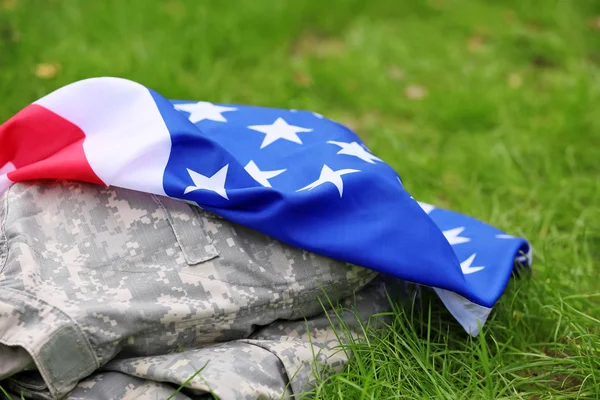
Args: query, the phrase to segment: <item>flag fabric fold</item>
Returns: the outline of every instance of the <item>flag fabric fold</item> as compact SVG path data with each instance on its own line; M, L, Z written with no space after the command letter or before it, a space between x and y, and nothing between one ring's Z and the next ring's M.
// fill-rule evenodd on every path
M405 188L399 175L386 163L370 151L355 133L343 125L312 112L233 104L216 104L204 101L169 100L143 85L121 78L102 77L79 81L58 89L30 105L0 126L0 193L16 181L43 179L69 179L125 188L169 197L192 203L232 221L252 228L299 248L435 288L447 307L467 331L475 335L505 288L516 262L529 267L531 260L529 243L470 217L417 202Z

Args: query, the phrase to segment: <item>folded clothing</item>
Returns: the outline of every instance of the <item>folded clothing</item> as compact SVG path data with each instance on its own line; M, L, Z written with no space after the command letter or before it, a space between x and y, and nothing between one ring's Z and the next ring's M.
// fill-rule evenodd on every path
M309 318L322 314L324 304L338 302L360 290L377 276L376 272L301 250L177 200L123 189L65 181L14 184L3 195L0 202L0 341L5 352L29 353L49 398L61 398L74 389L78 383L115 359L150 357L203 348L216 343L247 339L261 327L276 321ZM18 389L39 387L32 383L19 386L18 375L11 378ZM26 357L21 359L22 370L31 365ZM18 367L2 367L14 374Z

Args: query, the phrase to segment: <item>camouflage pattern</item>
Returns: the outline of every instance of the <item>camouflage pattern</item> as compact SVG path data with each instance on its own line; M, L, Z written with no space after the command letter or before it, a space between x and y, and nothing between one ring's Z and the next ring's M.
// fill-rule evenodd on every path
M0 354L14 355L12 364L1 360L0 377L11 390L38 398L107 399L167 398L193 375L177 399L202 398L211 391L221 398L277 398L299 394L313 382L316 372L339 368L347 362L348 356L336 347L340 344L323 309L324 293L333 304L343 300L359 306L360 315L365 318L384 308L383 285L375 272L305 252L177 200L130 191L80 183L55 181L14 184L0 200ZM349 334L356 315L348 314ZM353 294L367 285L358 296Z
M222 399L277 399L297 396L309 390L318 377L324 378L328 373L341 370L347 363L350 356L340 347L340 339L345 343L350 337L357 338L360 331L356 325L358 320L365 321L376 313L388 310L383 279L376 279L358 294L347 298L342 304L347 311L338 316L334 310L307 320L289 321L278 321L258 330L247 339L240 339L199 349L161 356L121 359L109 363L105 369L157 381L173 383L177 386L185 384L192 394L210 392Z
M167 383L153 381L117 372L100 372L80 382L74 390L67 395L66 399L71 400L112 400L116 399L125 400L191 400L192 398L183 393L177 391L177 386L171 385ZM209 395L203 396L199 394L192 399L214 399Z

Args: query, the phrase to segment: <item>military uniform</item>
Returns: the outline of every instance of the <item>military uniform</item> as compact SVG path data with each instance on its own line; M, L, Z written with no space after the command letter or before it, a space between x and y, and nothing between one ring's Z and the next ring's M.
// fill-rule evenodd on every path
M212 398L210 392L223 399L296 397L309 388L318 374L344 367L349 355L337 348L345 336L337 337L332 327L337 320L323 312L328 303L344 302L356 308L359 316L364 319L386 309L385 286L375 272L303 251L185 203L164 197L81 183L51 181L14 184L0 199L0 378L2 386L18 394L42 399L167 399L181 385L185 385L173 399ZM349 313L344 318L352 334L357 315Z

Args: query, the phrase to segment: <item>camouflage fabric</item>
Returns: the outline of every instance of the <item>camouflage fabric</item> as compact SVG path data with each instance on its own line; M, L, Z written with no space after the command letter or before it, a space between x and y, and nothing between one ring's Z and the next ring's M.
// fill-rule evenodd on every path
M343 324L339 323L337 314L330 311L328 315L321 314L306 321L278 321L258 330L247 339L241 339L204 348L161 356L117 360L108 364L105 369L162 382L171 382L177 386L187 383L185 393L213 393L221 399L278 399L284 397L298 396L309 390L317 377L343 368L348 361L348 355L339 347L341 338L343 343L349 336L358 337L357 320L365 321L374 314L387 310L383 280L378 278L354 297L349 297L343 304L347 310L341 317ZM201 371L195 376L196 371Z
M339 344L323 311L324 292L333 303L343 300L362 304L365 319L388 302L382 297L382 286L375 272L306 252L176 200L129 191L79 183L50 181L14 184L0 199L0 352L0 380L13 391L37 398L86 398L90 399L163 398L194 375L179 398L201 398L211 390L221 398L279 398L300 393L313 380L314 358L326 369L343 366L348 357L334 348ZM356 298L353 293L368 285Z

